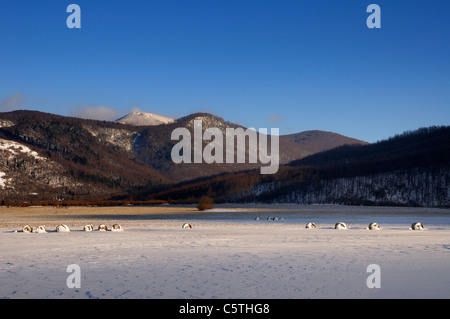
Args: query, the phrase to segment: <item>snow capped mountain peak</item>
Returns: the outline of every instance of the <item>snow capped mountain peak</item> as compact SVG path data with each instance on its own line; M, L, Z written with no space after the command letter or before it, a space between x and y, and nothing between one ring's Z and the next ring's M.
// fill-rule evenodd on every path
M166 124L174 122L174 119L164 116L152 113L139 111L137 112L133 112L122 117L116 120L116 122L138 126L154 126L162 124Z

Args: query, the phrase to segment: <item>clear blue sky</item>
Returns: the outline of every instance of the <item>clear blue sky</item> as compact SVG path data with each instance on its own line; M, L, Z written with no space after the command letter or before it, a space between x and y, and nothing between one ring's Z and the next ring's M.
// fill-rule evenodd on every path
M177 117L200 111L210 112L248 127L279 127L281 135L315 129L330 131L372 142L409 130L432 125L450 125L450 1L362 0L128 0L0 0L0 111L30 109L59 114L111 119L137 109ZM81 7L81 29L70 29L66 27L67 5L75 3ZM381 29L368 29L366 6L376 2L381 8Z

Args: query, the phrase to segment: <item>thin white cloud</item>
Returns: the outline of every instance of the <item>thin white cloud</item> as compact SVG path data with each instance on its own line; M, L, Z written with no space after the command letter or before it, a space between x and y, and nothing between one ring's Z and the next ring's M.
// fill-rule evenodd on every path
M17 109L21 107L25 104L27 103L28 99L25 95L20 92L16 92L15 94L11 95L8 96L3 99L0 104L0 111L12 111Z
M268 122L273 123L284 123L286 121L285 118L279 115L275 114L272 113L268 119Z
M70 111L70 115L76 117L87 119L100 120L111 121L115 120L121 116L121 113L116 109L104 106L87 106L89 107L76 108Z

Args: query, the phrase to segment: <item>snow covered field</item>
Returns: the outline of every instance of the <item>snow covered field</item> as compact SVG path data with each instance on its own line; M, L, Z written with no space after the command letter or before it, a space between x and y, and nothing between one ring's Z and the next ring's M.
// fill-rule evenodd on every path
M60 209L45 207L15 208L0 208L0 298L198 298L202 299L223 298L277 299L318 298L450 298L450 210L414 208L274 205L225 205L206 212L199 212L193 207L119 207L109 208L75 207ZM118 222L125 229L121 232L81 231L84 224L111 225ZM369 288L367 267L373 264L380 266L380 288ZM67 271L67 266L77 264L80 270L80 288L68 288L67 279L73 274ZM48 234L14 232L27 224L33 226L46 225ZM71 233L56 233L55 226L64 223L70 227ZM416 221L423 222L425 230L416 232L408 228ZM371 232L365 228L371 222L378 222L383 229ZM350 229L333 230L334 223L344 221ZM315 222L318 229L305 229L306 222ZM184 222L192 224L193 229L181 229ZM277 216L279 220L266 220Z

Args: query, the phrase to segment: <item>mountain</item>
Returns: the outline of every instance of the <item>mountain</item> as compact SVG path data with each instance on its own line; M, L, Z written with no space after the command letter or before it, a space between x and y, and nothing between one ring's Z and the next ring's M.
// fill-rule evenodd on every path
M196 113L159 125L136 125L139 121L129 124L67 117L34 111L15 111L0 114L0 201L34 202L43 200L124 198L136 190L161 188L195 179L259 168L262 163L214 163L176 164L172 161L171 154L172 148L179 142L171 139L171 133L177 128L184 128L194 134L194 120L202 120L203 128L217 128L223 132L228 128L239 128L240 126L208 113ZM319 151L349 143L367 143L329 132L310 131L279 137L281 163L287 163ZM132 114L129 118L147 118L141 114Z
M101 200L115 198L135 200L168 200L177 202L195 202L204 195L211 197L217 202L233 202L325 203L361 204L368 205L450 206L450 127L430 127L400 134L386 140L371 144L331 132L309 131L279 137L280 165L278 172L272 175L260 175L260 163L185 163L175 164L171 157L171 150L179 142L170 138L176 128L182 128L194 135L196 119L202 121L202 134L206 128L217 128L225 135L227 128L245 128L208 113L195 113L161 125L136 125L113 122L89 120L32 111L15 111L0 114L0 202L24 202L33 203L51 200ZM258 133L259 138L268 137ZM203 147L209 143L203 141Z
M294 160L303 158L310 155L344 145L367 145L370 143L356 139L344 136L336 133L317 130L312 130L288 135L280 136L280 148L287 150L282 153L281 163L288 163Z
M174 119L164 116L152 113L142 112L134 112L121 117L115 121L122 124L127 124L137 126L153 126L163 124L173 123Z
M156 169L167 177L174 181L185 181L220 174L255 169L262 166L261 162L253 163L249 163L249 156L247 147L245 156L246 160L245 163L227 163L224 158L222 163L185 163L175 164L171 158L171 150L179 142L176 140L171 140L171 134L174 129L182 127L187 128L192 136L194 135L194 120L201 120L203 131L208 128L218 128L225 138L227 128L241 128L245 130L246 128L208 113L195 113L178 119L173 123L162 125L155 127L144 127L140 130L139 135L134 142L134 152L140 160ZM336 134L327 132L314 131L310 132L300 133L298 139L295 135L279 136L279 145L280 163L286 163L323 150L350 143L368 144L362 141ZM204 140L203 147L207 144ZM262 137L258 132L258 138ZM226 144L224 140L223 145Z
M2 177L0 201L33 201L44 200L109 198L114 195L122 195L142 185L167 183L171 181L151 167L139 161L132 153L132 142L135 132L130 127L116 123L72 118L32 111L17 111L8 113L0 113L3 125L0 129L0 170Z
M185 201L190 199L194 202L204 195L211 197L217 202L271 202L284 203L317 204L392 205L450 207L450 126L425 128L397 135L384 141L366 145L346 145L320 152L280 167L278 173L273 175L261 175L258 171L240 172L185 182L153 193L135 192L134 197Z

